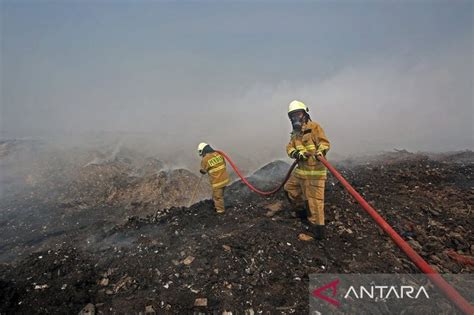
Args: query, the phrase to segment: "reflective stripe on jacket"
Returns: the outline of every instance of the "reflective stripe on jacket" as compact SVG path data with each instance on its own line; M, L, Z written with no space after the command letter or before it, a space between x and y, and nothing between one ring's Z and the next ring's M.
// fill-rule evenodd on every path
M290 157L293 152L297 150L303 153L309 153L312 155L306 160L300 160L297 167L294 172L296 177L304 179L325 179L327 176L327 172L326 168L315 156L318 151L325 153L329 150L330 144L321 126L315 122L309 121L303 125L300 133L292 133L290 141L287 146L287 153Z
M220 154L216 152L208 153L203 157L201 163L201 169L205 170L209 175L210 182L213 189L221 188L226 186L230 181L229 176L226 170L226 166L224 158Z

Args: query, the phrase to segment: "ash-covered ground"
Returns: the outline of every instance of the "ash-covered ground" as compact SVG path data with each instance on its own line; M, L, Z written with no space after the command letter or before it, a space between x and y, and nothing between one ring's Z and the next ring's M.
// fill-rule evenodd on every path
M269 199L255 195L238 181L226 189L226 214L215 215L211 200L204 200L185 208L199 177L186 170L163 171L158 159L145 159L137 164L135 159L116 155L111 158L90 156L71 166L63 159L42 166L33 174L22 173L28 185L4 190L0 204L0 275L0 313L50 313L77 314L87 305L97 313L137 314L170 313L216 313L251 314L268 313L299 314L308 312L308 275L312 273L415 273L420 272L332 177L328 179L326 191L327 236L324 241L302 240L300 233L308 234L305 223L294 216L282 191ZM473 273L474 248L472 203L474 199L474 154L469 151L448 154L428 155L399 151L364 159L340 162L335 165L348 180L412 246L424 258L438 271L444 273ZM290 166L286 162L274 161L254 173L250 180L261 189L268 189L278 184ZM203 196L209 193L205 185L198 195ZM5 176L2 181L12 180Z

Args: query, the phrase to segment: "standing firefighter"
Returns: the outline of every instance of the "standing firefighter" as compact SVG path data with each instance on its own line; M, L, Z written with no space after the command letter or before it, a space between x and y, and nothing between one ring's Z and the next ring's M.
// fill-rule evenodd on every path
M226 185L230 182L228 172L227 174L225 161L222 155L215 151L211 146L206 143L200 143L198 147L198 154L202 157L200 173L204 174L208 173L213 193L213 197L216 213L225 213L224 200L224 190Z
M315 236L315 238L320 240L324 238L324 197L325 181L327 177L327 171L324 165L318 160L316 156L324 156L329 149L330 145L328 140L322 128L318 123L311 121L308 107L302 102L295 100L289 104L288 115L291 121L293 129L290 141L287 147L288 157L299 160L297 167L284 187L291 202L298 211L301 216L306 216L310 224L310 230ZM304 214L306 205L304 200L307 200L309 213Z

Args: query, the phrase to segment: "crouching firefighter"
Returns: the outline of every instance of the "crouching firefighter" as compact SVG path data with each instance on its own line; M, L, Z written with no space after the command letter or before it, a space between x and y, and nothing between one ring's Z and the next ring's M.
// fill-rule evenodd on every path
M287 182L284 187L288 197L295 210L300 217L307 217L310 224L309 228L316 239L320 240L324 238L324 195L325 183L327 176L327 171L324 165L318 160L317 156L325 156L330 147L330 144L322 128L318 123L311 121L308 107L302 102L296 100L289 103L288 115L291 121L293 130L292 131L290 141L287 147L287 153L289 157L298 160L298 165Z
M226 164L224 159L222 155L215 151L209 144L205 143L200 143L198 146L198 154L202 157L201 166L200 170L201 174L209 174L210 183L212 188L212 194L216 212L219 213L225 213L224 200L224 192L226 185L230 182L228 174L226 170Z

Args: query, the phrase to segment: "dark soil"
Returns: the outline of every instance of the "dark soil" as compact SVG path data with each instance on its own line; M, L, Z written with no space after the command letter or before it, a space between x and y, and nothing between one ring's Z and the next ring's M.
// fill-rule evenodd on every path
M3 200L1 217L3 245L0 249L6 263L0 266L0 313L47 313L78 314L87 303L92 303L98 313L175 313L184 314L201 312L221 314L226 309L234 314L273 313L308 313L308 275L312 273L419 273L418 269L330 175L326 188L326 240L301 241L298 237L300 233L308 234L305 223L295 217L282 191L270 198L262 198L252 193L238 181L226 189L227 210L224 215L215 215L211 200L200 201L189 208L181 207L157 211L153 214L130 216L126 209L105 207L56 209L24 200ZM447 254L450 250L465 256L474 256L473 218L472 206L474 198L474 157L471 152L469 160L464 154L461 161L437 160L420 154L396 159L389 156L363 163L340 164L336 166L346 178L414 248L424 258L441 273L473 273L474 266L456 261ZM271 188L280 181L289 165L276 161L254 173L252 181L261 188ZM207 298L207 306L194 306L197 298ZM24 232L15 235L15 229Z

